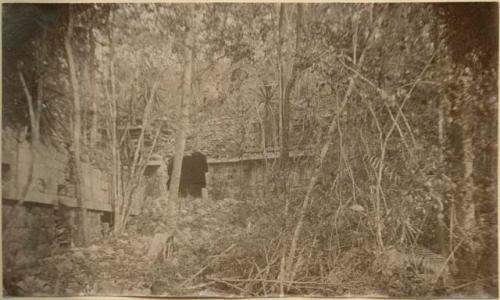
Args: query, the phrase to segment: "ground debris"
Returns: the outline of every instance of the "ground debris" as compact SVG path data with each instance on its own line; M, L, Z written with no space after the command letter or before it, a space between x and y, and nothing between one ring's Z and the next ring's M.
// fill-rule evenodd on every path
M30 256L20 264L14 266L7 279L13 283L10 290L5 294L22 296L45 295L71 296L82 295L134 295L138 296L153 295L198 295L216 293L207 290L213 283L203 281L205 274L213 269L214 258L232 245L218 244L222 234L240 235L245 227L235 227L228 222L234 208L239 202L231 200L213 201L201 201L197 198L191 201L186 201L179 218L178 229L174 235L167 233L164 219L147 213L132 217L123 234L109 236L86 247L76 247L55 250L35 260ZM192 278L187 285L181 286L187 278Z
M153 238L152 242L146 255L146 259L151 262L152 262L157 259L160 254L165 250L167 240L170 236L166 233L157 233Z

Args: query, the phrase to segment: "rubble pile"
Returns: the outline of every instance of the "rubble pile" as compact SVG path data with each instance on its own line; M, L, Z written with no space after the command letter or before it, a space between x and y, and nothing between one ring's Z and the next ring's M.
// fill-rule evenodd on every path
M6 271L4 281L5 295L18 296L38 296L59 295L63 296L94 295L200 295L214 293L201 283L205 274L211 270L212 264L217 261L217 255L230 252L234 245L229 245L224 242L229 237L243 236L247 228L244 218L239 216L237 212L243 210L244 203L230 199L218 201L204 201L200 199L187 199L180 208L179 213L177 231L173 233L168 231L162 211L146 211L140 215L132 217L125 231L118 235L108 237L83 248L74 247L67 249L53 249L50 253L43 256L32 253L22 253L25 258ZM159 245L157 257L148 256L158 235L163 237L163 245Z
M7 295L23 296L28 295L32 296L65 295L69 296L76 295L120 295L124 294L145 295L149 294L149 287L145 279L148 267L143 258L151 239L143 236L134 236L124 235L103 240L88 247L54 251L51 255L31 261L30 264L8 270L5 275Z

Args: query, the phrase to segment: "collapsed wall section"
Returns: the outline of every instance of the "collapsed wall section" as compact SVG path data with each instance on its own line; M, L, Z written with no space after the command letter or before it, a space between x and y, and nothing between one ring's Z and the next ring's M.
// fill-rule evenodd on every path
M13 231L3 241L3 250L6 256L15 259L19 252L34 251L42 253L57 241L57 225L55 219L55 211L60 207L66 207L68 211L67 218L69 223L75 223L77 203L75 197L75 187L70 173L68 153L63 149L58 149L54 146L42 144L36 146L32 158L31 145L24 139L16 139L14 131L4 127L2 134L2 217L4 234L6 227ZM109 174L87 162L83 162L83 172L86 180L83 189L86 196L86 202L88 222L88 233L91 241L100 238L112 224L110 218L112 210L110 188L111 180ZM33 160L32 180L27 193L24 192L28 184L30 173L30 167ZM20 201L24 201L22 205L18 205Z
M51 205L30 202L16 207L16 201L10 201L4 199L2 205L2 225L4 229L9 227L9 234L4 236L3 243L4 263L6 266L5 270L12 267L30 263L25 260L31 260L48 255L50 250L58 246L57 243L66 243L71 244L71 240L65 241L61 239L71 239L73 233L70 226L64 237L61 236L58 219L57 208ZM87 213L89 227L88 234L90 242L100 239L106 234L109 227L107 223L101 221L108 213L101 211L89 210ZM76 210L72 209L68 211L67 218L68 225L76 225Z

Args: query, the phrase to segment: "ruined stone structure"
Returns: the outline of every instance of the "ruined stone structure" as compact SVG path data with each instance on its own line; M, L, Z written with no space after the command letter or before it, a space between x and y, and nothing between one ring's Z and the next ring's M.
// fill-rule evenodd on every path
M271 172L270 170L277 161L278 156L278 152L274 151L267 154L247 152L240 157L217 159L208 159L207 187L209 195L215 199L231 198L238 199L259 198L263 197L266 183L266 175L269 176ZM293 170L290 178L292 186L299 189L307 185L307 180L310 169L303 169L300 173ZM295 150L290 152L290 157L297 162L310 156L310 151L299 151Z
M4 127L2 134L2 210L3 228L10 227L13 233L3 240L4 251L8 255L14 255L21 249L47 249L54 241L56 232L55 215L59 205L69 208L70 213L68 217L74 221L76 203L74 185L70 177L69 166L69 154L63 149L58 149L52 145L40 144L35 149L35 156L31 186L24 198L24 204L20 206L16 204L23 199L23 192L28 184L29 171L32 158L29 143L24 140L19 142L12 131ZM110 184L111 180L108 174L87 162L83 162L83 168L85 183L83 189L87 199L86 203L89 228L88 231L90 240L95 240L102 237L107 230L112 225L111 212ZM137 206L133 211L137 211Z
M277 161L279 149L267 147L265 155L260 145L259 128L254 124L244 125L238 117L224 114L218 116L202 117L191 124L185 155L186 168L183 168L181 179L184 194L216 200L227 198L241 199L262 198L266 179L270 166ZM4 240L4 251L13 256L20 249L44 249L55 240L55 211L58 204L66 205L75 216L76 201L69 169L69 156L66 150L43 144L37 146L33 176L32 187L25 199L25 204L15 211L11 209L21 200L23 190L26 185L31 161L30 145L25 141L18 141L13 131L4 127L2 139L2 183L3 217L4 222L12 220L15 234ZM85 180L83 188L86 196L89 222L89 236L91 240L99 239L112 225L111 188L111 179L106 170L100 169L84 160L83 165ZM145 171L146 186L132 210L132 214L138 213L145 198L157 198L160 190L168 186L164 178L160 178L159 170L167 169L166 163L173 154L173 144L165 143L157 154L152 157ZM292 176L292 184L297 187L306 186L307 168ZM289 152L292 159L300 159L310 157L311 151L294 149ZM193 153L197 153L199 162L191 163ZM187 191L193 187L197 188L195 192Z
M245 124L236 116L231 116L226 113L215 116L194 120L191 126L186 146L185 158L189 158L194 153L200 153L205 156L208 167L207 173L200 165L199 169L193 168L188 171L202 173L205 177L206 189L210 198L216 200L227 198L242 199L262 197L266 178L266 172L270 173L269 167L278 160L279 147L266 147L266 153L262 150L260 129L254 124ZM290 157L295 161L310 157L312 152L310 149L299 149L295 146L290 151ZM298 174L292 174L292 184L298 188L307 185L306 179L309 170L307 168ZM167 147L162 155L169 157L173 157L173 147ZM296 135L292 135L291 143L297 145L300 137Z

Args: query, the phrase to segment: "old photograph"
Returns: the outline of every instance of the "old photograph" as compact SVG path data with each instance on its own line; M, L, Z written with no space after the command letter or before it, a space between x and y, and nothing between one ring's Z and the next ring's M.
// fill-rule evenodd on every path
M497 177L498 61L498 3L200 3L10 3L2 5L2 267L4 296L304 297L403 297L498 298Z

